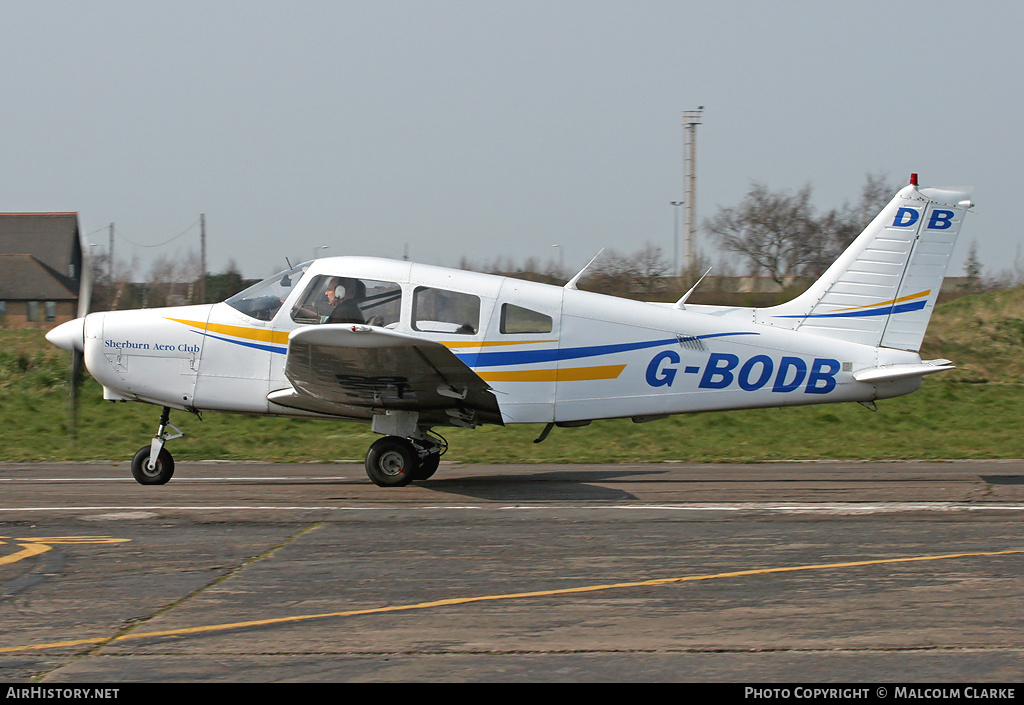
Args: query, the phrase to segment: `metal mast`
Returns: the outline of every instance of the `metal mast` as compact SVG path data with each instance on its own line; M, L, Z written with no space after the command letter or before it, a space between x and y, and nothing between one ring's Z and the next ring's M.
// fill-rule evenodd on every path
M699 106L697 110L683 112L683 122L685 142L684 147L684 236L686 243L683 271L684 275L694 275L693 270L696 264L696 126L701 124L701 116L704 106Z
M206 303L207 268L206 261L206 228L205 213L200 215L200 233L201 243L200 264L201 274L200 272L199 303Z

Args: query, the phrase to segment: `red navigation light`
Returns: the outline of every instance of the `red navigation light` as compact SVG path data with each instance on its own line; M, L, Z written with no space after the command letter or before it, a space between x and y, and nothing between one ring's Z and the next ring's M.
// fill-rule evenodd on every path
M918 174L916 173L912 173L910 179L910 185L917 186L918 184Z

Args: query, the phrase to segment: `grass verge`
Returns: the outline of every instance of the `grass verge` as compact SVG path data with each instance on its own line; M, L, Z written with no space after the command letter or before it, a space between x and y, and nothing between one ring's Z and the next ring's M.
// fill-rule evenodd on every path
M475 463L761 462L780 460L844 460L1024 458L1024 355L1024 287L963 297L937 307L921 357L953 359L959 369L924 379L921 390L908 396L879 402L875 414L856 403L681 415L644 425L625 420L598 421L584 428L555 428L544 443L535 444L541 425L442 430L452 447L444 459ZM103 403L99 384L88 378L81 390L76 434L72 434L65 390L69 354L48 344L40 331L0 330L0 461L91 460L127 460L154 435L159 414L157 406ZM187 435L169 444L177 460L361 461L376 436L366 424L215 414L207 414L202 421L180 411L171 418Z
M644 425L625 420L597 421L584 428L555 428L544 443L535 444L541 425L487 426L474 430L454 429L442 430L452 447L445 459L476 463L612 463L666 461L715 462L757 462L790 459L803 460L838 459L861 460L895 459L1024 458L1024 435L1021 428L1024 386L1015 384L973 384L926 377L920 391L908 396L879 402L874 413L857 404L828 405L679 415ZM126 460L154 434L159 414L157 406L102 402L100 387L90 379L82 387L75 437L71 433L64 379L65 355L4 353L0 357L0 386L0 461L88 460ZM187 435L169 445L176 459L298 461L361 460L375 436L365 424L207 413L202 420L178 411L171 418Z

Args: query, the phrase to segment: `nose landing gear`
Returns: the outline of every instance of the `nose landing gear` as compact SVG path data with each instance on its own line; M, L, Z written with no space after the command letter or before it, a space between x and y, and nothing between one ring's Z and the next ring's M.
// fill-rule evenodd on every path
M184 433L169 421L170 408L164 407L161 414L158 430L150 445L140 448L133 457L131 465L132 474L136 481L145 485L161 485L167 483L173 475L174 469L174 462L172 456L164 447L166 441L182 437ZM177 433L169 436L167 429L168 425Z

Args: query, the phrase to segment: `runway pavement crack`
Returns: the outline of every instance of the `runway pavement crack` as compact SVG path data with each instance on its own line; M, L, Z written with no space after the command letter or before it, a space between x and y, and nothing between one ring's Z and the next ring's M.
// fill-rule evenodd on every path
M282 541L259 554L249 557L233 568L181 598L159 609L147 617L139 618L102 641L93 645L87 650L76 657L80 659L95 655L110 643L121 638L142 627L151 621L176 609L211 589L240 574L252 566L272 556L273 554L304 536L322 527L324 522L317 522L288 537Z

